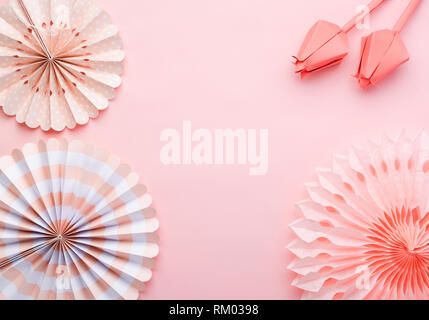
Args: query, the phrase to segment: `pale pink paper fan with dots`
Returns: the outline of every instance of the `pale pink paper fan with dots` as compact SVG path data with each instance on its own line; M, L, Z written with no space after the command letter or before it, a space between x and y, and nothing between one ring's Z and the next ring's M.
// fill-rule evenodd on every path
M347 156L335 156L332 169L318 170L318 181L307 185L309 199L297 204L303 216L290 226L297 237L288 247L296 257L288 268L298 274L292 284L303 290L303 299L429 299L429 136L423 133L414 140L402 135L397 139L393 140L386 137L377 142L370 142L366 148L352 148Z
M121 84L122 62L124 55L117 27L113 25L108 14L90 0L10 0L9 5L0 8L0 105L7 115L16 117L17 121L33 128L41 127L45 131L52 129L58 131L85 124L92 118L97 118L99 111L108 108L109 100L114 97L116 88Z
M34 144L27 144L21 149L14 150L11 155L0 158L0 299L35 299L39 300L52 299L98 299L102 300L119 299L137 299L146 282L151 279L154 260L159 251L157 230L159 225L155 210L151 207L152 199L145 186L139 182L139 177L129 166L122 163L118 157L106 151L80 142L51 139Z

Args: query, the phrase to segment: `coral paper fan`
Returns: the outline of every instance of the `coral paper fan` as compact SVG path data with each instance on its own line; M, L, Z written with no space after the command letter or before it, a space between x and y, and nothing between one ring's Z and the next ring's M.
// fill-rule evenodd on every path
M41 127L45 131L52 129L60 131L66 128L72 129L78 124L86 124L90 118L98 117L99 111L107 108L109 99L114 97L116 87L121 84L122 62L124 54L121 48L122 44L117 29L111 22L109 15L89 0L11 0L8 6L2 7L0 13L0 104L7 115L16 117L17 121L33 128Z
M7 299L137 299L140 291L151 277L152 260L158 253L157 220L145 187L138 183L139 177L134 173L115 156L77 141L50 140L36 144L29 144L7 156L0 159L0 298Z
M378 143L371 142L367 148L352 148L348 157L336 155L332 169L318 170L318 181L307 185L310 198L298 204L303 217L289 226L298 237L287 247L297 256L288 268L298 274L292 284L303 290L303 299L429 299L429 135L423 134L416 139L410 139L403 135L396 140L384 138Z

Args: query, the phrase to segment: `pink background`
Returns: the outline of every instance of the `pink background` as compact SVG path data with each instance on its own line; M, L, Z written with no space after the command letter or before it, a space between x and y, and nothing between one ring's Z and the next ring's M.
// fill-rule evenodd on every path
M411 55L411 62L404 66L376 89L361 91L351 75L356 71L360 46L360 37L368 32L355 30L350 33L351 54L341 66L324 71L301 82L293 72L290 56L296 53L307 30L316 20L322 18L343 24L365 0L296 0L96 0L111 14L115 24L119 26L127 56L123 83L109 109L87 126L57 134L28 129L0 113L0 154L7 154L15 147L49 137L77 138L110 149L139 172L154 198L160 221L161 250L153 278L141 298L150 299L296 299L300 292L289 285L294 275L285 269L292 257L284 247L292 237L287 225L299 216L293 205L305 196L303 184L313 179L314 168L329 165L332 152L344 152L347 146L383 132L396 133L403 129L413 134L429 126L429 65L427 32L429 3L425 1L402 34ZM161 131L168 128L180 129L184 120L192 121L194 128L268 128L270 132L270 165L268 175L261 177L249 177L247 167L233 166L202 167L192 166L170 167L162 165L159 158L162 145L160 138ZM392 27L408 0L390 0L371 17L372 30Z

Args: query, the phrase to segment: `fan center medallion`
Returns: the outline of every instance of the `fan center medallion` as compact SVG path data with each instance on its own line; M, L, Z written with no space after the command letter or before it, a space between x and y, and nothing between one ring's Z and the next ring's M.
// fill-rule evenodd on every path
M429 246L424 240L425 238L426 228L422 228L423 224L419 208L410 209L403 207L395 210L374 222L370 230L372 235L368 236L370 243L365 246L369 249L366 253L368 255L367 260L373 275L380 279L396 283L402 287L400 283L408 283L413 287L421 287L429 285L426 281L429 277Z

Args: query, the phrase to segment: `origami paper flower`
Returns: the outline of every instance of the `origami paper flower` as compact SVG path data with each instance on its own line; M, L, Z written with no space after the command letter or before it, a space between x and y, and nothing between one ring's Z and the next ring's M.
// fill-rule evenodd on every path
M50 140L36 144L28 144L21 150L14 150L12 155L0 158L0 299L137 299L144 285L151 277L151 269L154 263L153 259L158 253L158 238L155 232L159 225L151 206L151 199L144 186L138 183L139 177L126 165L122 164L116 156L77 141Z
M363 89L367 88L371 84L375 85L389 74L395 70L401 65L409 61L409 54L401 38L400 33L408 20L421 2L421 0L412 0L409 5L397 23L393 30L382 30L374 32L368 36L363 38L362 43L361 58L358 72L355 77L358 78L359 84Z
M116 27L112 25L109 15L89 0L11 0L9 5L0 9L0 106L8 116L15 116L18 123L23 123L32 128L40 127L46 131L52 129L58 131L68 128L72 129L78 124L86 124L90 118L96 118L101 110L108 108L108 101L114 97L116 88L121 84L122 62L124 54L121 48L122 44Z
M347 35L348 32L367 15L384 2L384 0L373 0L368 5L368 11L359 14L351 20L342 28L335 24L322 20L317 22L310 30L307 34L297 56L294 56L296 69L295 72L300 73L302 78L309 73L331 66L341 63L344 58L348 54L349 50Z
M304 290L303 299L429 299L429 135L423 134L414 140L402 135L395 141L384 137L380 143L371 142L367 148L353 148L348 156L335 156L332 169L318 170L318 181L307 185L310 198L298 204L303 217L290 226L297 237L288 247L297 256L288 268L298 274L292 285Z

